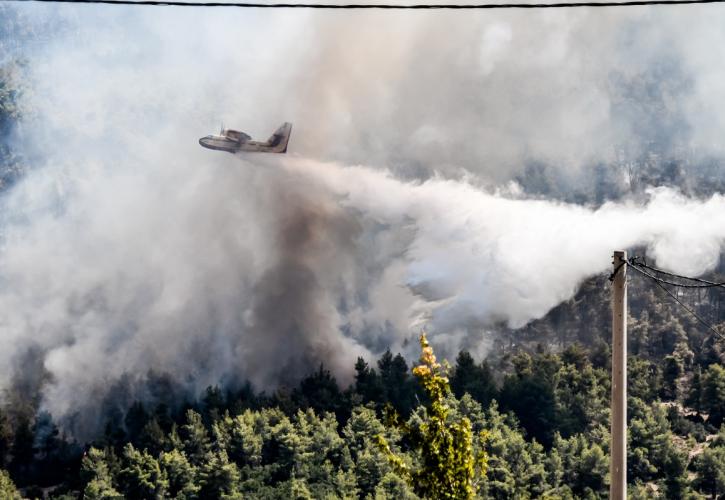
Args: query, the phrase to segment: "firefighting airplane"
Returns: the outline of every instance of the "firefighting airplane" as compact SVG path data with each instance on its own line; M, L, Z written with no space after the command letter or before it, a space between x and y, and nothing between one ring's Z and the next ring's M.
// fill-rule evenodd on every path
M206 148L230 152L230 153L249 152L286 153L292 127L291 123L285 122L278 128L268 140L263 142L257 141L253 141L249 135L240 131L222 128L220 135L209 135L199 139L200 145Z

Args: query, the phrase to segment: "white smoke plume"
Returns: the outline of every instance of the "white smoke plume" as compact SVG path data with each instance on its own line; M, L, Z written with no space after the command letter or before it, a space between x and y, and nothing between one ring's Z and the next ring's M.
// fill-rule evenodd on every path
M27 351L38 353L50 378L42 390L42 406L57 417L76 418L76 432L88 432L110 387L122 381L141 386L149 372L166 374L192 392L211 384L251 380L259 389L292 383L322 362L346 383L356 358L400 349L424 327L452 353L459 343L486 345L488 327L499 320L518 328L573 295L580 281L609 268L612 250L644 245L661 266L692 275L711 270L718 262L725 236L725 199L719 195L697 200L668 187L594 207L533 198L516 184L528 162L543 162L573 185L591 176L591 165L616 161L618 147L645 153L651 142L672 142L705 155L719 154L722 142L721 58L725 40L715 22L687 9L527 13L339 13L204 11L67 6L55 11L20 5L29 22L60 18L64 28L29 50L30 90L23 95L28 117L19 130L26 149L43 163L2 196L0 263L0 381L11 381ZM295 124L288 157L257 155L238 157L201 149L195 141L223 122L263 138L285 119Z

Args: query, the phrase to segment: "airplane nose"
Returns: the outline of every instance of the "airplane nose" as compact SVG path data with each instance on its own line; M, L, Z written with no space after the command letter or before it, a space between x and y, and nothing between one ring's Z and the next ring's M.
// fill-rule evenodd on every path
M214 150L231 151L232 149L231 142L223 138L220 138L217 136L210 135L199 139L199 144L203 147Z

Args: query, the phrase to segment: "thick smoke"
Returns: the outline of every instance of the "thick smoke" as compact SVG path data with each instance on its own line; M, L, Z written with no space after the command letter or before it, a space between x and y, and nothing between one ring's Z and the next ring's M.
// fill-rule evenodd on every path
M392 228L406 224L415 227L415 235L402 258L406 264L405 283L430 304L430 324L435 331L447 331L471 324L483 326L499 319L516 328L542 316L557 304L571 297L582 279L606 271L611 265L612 249L644 246L661 266L695 276L713 269L717 265L725 236L725 196L716 195L707 200L689 199L668 188L651 189L644 204L631 202L607 203L597 209L542 200L513 199L485 192L466 182L434 179L421 183L404 183L382 172L367 168L294 161L287 167L301 175L317 177L334 192L342 196L344 204L386 223Z
M722 147L722 59L725 41L717 23L690 9L493 13L460 13L204 11L67 6L54 11L25 4L19 8L29 23L70 25L28 49L30 86L22 101L27 118L18 131L26 152L41 163L2 197L0 265L0 381L18 380L21 359L42 360L42 407L58 417L75 418L75 433L91 432L111 390L123 386L128 398L147 395L143 382L155 374L168 374L175 383L194 393L211 384L251 381L260 389L294 382L322 362L347 382L356 356L372 357L387 348L400 349L424 327L447 353L464 344L484 354L492 324L502 321L517 328L573 295L582 279L607 270L613 249L644 245L660 265L688 274L703 273L717 265L725 233L725 198L692 199L671 188L656 188L595 207L533 198L525 191L527 164L546 164L569 189L591 177L595 165L612 164L612 180L625 190L629 184L617 161L658 149L667 153L683 147L695 155L719 155ZM238 157L201 149L195 141L223 122L263 138L285 119L295 124L288 157L257 155Z

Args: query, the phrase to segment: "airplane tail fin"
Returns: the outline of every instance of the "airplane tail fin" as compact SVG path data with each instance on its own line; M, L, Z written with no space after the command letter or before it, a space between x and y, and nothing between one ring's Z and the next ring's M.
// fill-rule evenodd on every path
M286 153L289 140L291 134L292 124L288 122L285 122L277 129L267 141L268 144L274 153Z

